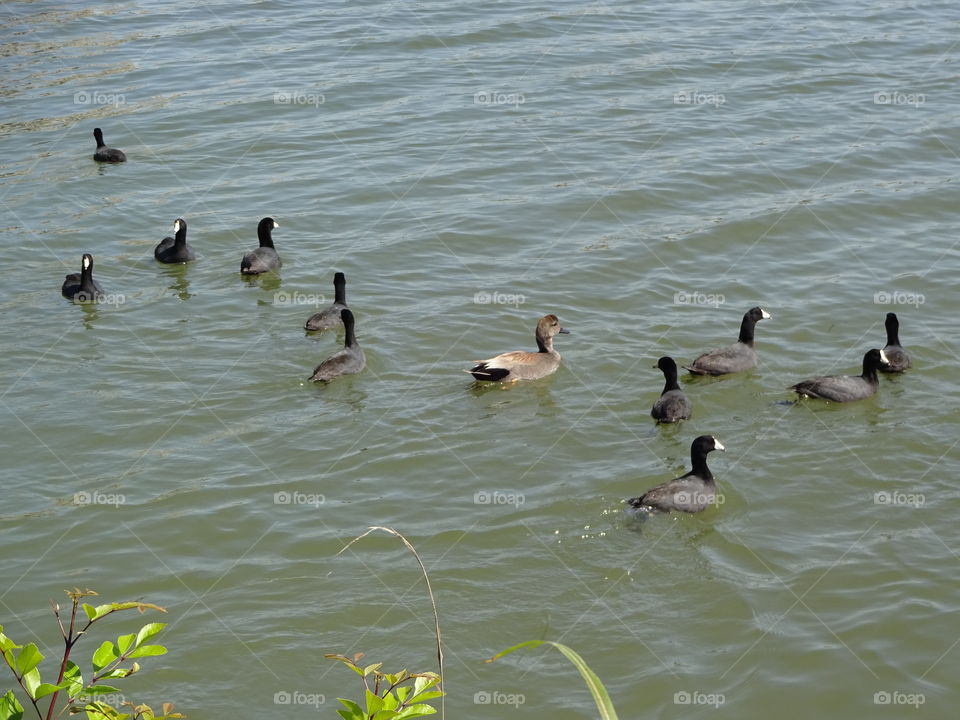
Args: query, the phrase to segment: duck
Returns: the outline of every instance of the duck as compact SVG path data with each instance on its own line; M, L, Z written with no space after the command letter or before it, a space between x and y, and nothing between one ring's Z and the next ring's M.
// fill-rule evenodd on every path
M93 132L97 144L97 148L93 157L94 161L114 163L125 162L127 158L121 150L109 147L105 145L101 128L95 128Z
M678 369L675 360L668 356L660 357L655 367L662 371L665 379L665 386L660 396L655 402L651 411L651 416L659 423L671 423L690 418L692 413L692 404L690 400L680 387L678 381Z
M315 368L308 380L316 382L327 382L341 375L354 374L361 372L366 364L364 352L357 342L354 331L355 325L355 319L352 313L348 308L343 308L340 313L342 322L345 329L345 339L344 348L326 359Z
M773 317L758 305L744 313L737 342L723 348L712 350L704 353L697 357L691 364L683 367L691 373L698 375L722 375L738 372L756 367L757 363L757 355L754 349L754 331L756 323L760 320L769 319Z
M61 290L62 296L77 302L93 302L102 297L104 293L101 287L93 278L93 258L91 254L86 253L82 255L81 272L66 275Z
M345 275L341 272L336 272L334 278L335 300L330 306L314 314L306 321L304 328L309 331L320 331L334 328L342 324L341 315L342 310L347 309L345 294Z
M887 337L886 346L882 349L887 361L879 366L880 371L888 373L901 372L911 367L911 359L900 343L899 336L899 322L896 313L887 312L885 322L885 326Z
M569 334L569 331L562 327L556 315L550 314L544 316L538 321L535 335L538 352L520 351L507 352L479 363L467 371L478 381L495 382L512 382L543 378L555 372L560 365L561 356L553 347L553 337L558 334Z
M178 263L184 263L195 260L195 254L193 250L186 242L187 226L185 219L179 218L173 224L175 237L166 237L155 247L154 254L156 261L169 264Z
M690 513L700 512L717 502L715 479L706 462L707 455L714 450L724 451L725 447L713 435L700 435L692 441L690 453L692 469L684 475L650 489L642 495L626 501L628 512L643 513L678 511Z
M243 256L240 273L247 275L254 275L261 274L280 267L281 261L272 241L272 230L280 226L272 217L265 217L258 223L258 231L259 247Z
M829 400L836 402L847 402L864 399L875 394L879 384L877 372L883 364L889 363L883 349L870 349L863 357L862 366L862 374L858 376L843 375L814 377L791 386L787 389L796 392L801 398L805 397Z

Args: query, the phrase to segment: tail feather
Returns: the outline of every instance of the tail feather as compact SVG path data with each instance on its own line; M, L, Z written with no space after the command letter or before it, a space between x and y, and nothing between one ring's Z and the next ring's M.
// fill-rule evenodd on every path
M490 368L484 363L479 363L467 372L471 373L476 380L481 381L490 381L495 382L503 379L510 373L510 369L500 368Z

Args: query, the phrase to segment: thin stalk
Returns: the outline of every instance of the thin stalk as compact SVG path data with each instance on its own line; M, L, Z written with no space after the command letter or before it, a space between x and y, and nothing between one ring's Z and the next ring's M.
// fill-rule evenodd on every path
M421 558L412 544L400 533L392 528L381 526L371 526L362 534L351 541L336 554L341 555L354 544L376 530L384 531L399 538L415 557L425 580L434 616L437 655L440 679L437 685L438 690L443 690L444 677L443 672L443 659L441 635L438 612L430 580ZM440 695L440 707L441 720L445 718L445 695Z
M63 631L63 627L59 617L59 611L55 611L64 641L65 646L63 658L60 667L58 678L55 684L60 684L63 680L69 657L76 640L74 637L74 630L79 599L73 597L69 629L65 634ZM46 720L52 720L54 708L60 691L58 690L52 694L46 717Z

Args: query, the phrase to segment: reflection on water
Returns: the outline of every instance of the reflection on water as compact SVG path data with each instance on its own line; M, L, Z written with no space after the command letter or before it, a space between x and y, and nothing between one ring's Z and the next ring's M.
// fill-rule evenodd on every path
M99 317L99 305L96 303L82 303L67 301L80 307L83 313L83 325L86 330L93 330L96 322Z
M243 281L249 286L259 286L263 291L272 293L281 287L282 283L282 277L280 271L274 270L269 272L256 275L248 275L237 272ZM272 300L259 299L260 304L272 304Z
M180 263L176 264L156 263L163 266L163 272L169 277L173 279L173 283L168 286L176 295L181 300L187 300L193 296L189 291L188 266L192 263Z

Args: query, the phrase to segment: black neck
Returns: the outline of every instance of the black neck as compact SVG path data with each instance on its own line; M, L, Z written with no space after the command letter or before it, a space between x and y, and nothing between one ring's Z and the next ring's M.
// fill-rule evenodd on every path
M692 473L705 480L712 480L713 476L706 462L706 454L695 448L691 450Z
M95 141L96 139L98 149L104 147L105 147L105 142L104 144L102 133L97 131L95 134Z
M260 247L275 248L272 239L272 231L270 227L266 225L258 228L259 243Z
M82 267L80 288L82 292L89 293L95 293L95 287L92 275L92 264L86 267Z
M878 368L869 361L865 360L863 365L861 377L865 380L874 385L879 384L878 373Z
M356 339L354 331L354 326L352 322L348 323L345 323L345 342L344 344L345 348L350 348L356 346Z
M341 283L339 284L335 284L335 303L342 305L346 305L345 292L345 283Z
M896 321L888 321L886 326L887 340L886 344L890 346L900 346L900 343L898 331L898 325Z
M552 340L548 338L549 339L544 339L537 335L536 337L536 341L539 353L549 353L552 349Z
M185 225L181 223L175 235L175 245L178 247L183 247L186 243L186 234L187 230Z
M678 381L678 373L677 368L675 366L662 369L665 379L665 383L663 393L666 393L673 390L679 390L680 388Z
M741 324L738 341L752 347L754 340L754 333L756 321L750 314L744 316Z

